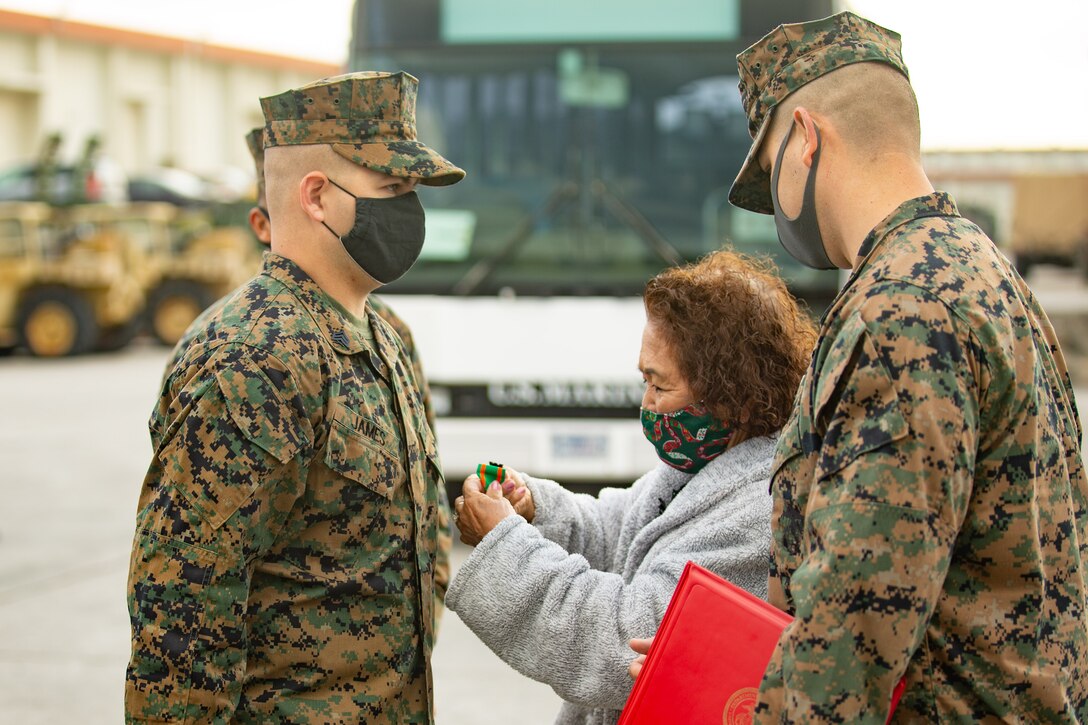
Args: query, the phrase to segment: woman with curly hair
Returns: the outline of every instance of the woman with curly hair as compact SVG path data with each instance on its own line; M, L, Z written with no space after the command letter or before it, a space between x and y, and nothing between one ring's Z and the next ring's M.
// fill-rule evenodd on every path
M769 564L771 501L768 489L776 433L785 423L815 341L814 327L769 263L757 262L730 251L718 251L691 265L667 270L649 281L644 293L646 320L639 363L646 385L641 414L643 430L663 462L628 488L604 488L597 497L573 494L557 483L511 472L506 483L483 490L478 478L470 476L454 506L462 541L478 545L462 565L447 593L446 604L502 659L527 676L550 685L565 701L557 723L614 723L633 685L626 673L630 640L655 633L686 562L691 560L765 599Z

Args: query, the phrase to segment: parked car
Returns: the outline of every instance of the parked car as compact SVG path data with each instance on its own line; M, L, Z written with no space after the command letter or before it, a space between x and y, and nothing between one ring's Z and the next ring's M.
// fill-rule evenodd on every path
M132 202L147 201L168 202L180 207L206 207L213 201L208 183L195 174L181 169L169 167L160 167L143 173L131 176L128 181L128 197Z
M86 202L99 202L120 203L126 201L128 194L126 174L116 163L104 158L97 161L86 178L76 181L78 167L70 164L58 165L54 171L47 199L38 198L37 163L21 163L0 172L0 201L42 201L58 205Z

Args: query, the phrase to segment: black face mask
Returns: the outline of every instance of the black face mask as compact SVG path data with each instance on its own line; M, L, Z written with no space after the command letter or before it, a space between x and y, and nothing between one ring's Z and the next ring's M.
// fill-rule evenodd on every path
M815 176L822 146L819 128L815 129L817 144L806 180L802 204L797 217L790 219L783 212L779 204L778 191L779 174L784 154L793 129L792 123L783 141L778 152L770 183L776 228L780 242L789 254L804 265L816 269L835 269L836 265L831 262L827 254L818 223L815 202Z
M322 220L323 225L341 241L350 256L366 273L382 284L387 284L399 278L411 268L419 256L425 237L425 213L415 192L387 198L360 198L330 179L330 183L355 198L355 224L345 235L339 235Z

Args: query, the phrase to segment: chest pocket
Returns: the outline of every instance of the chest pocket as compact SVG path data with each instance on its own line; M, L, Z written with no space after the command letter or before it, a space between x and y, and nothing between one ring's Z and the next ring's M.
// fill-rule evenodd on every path
M384 499L391 501L395 488L405 480L405 471L397 453L400 447L398 437L389 429L375 420L358 414L337 403L331 409L325 460L327 466L343 476L357 482Z
M429 426L425 422L419 435L422 442L423 452L431 475L439 481L443 480L441 464L437 446L437 442Z

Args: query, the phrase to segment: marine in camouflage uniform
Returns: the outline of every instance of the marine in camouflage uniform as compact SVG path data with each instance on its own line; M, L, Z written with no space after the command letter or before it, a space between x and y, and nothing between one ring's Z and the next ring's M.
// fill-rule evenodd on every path
M907 688L894 716L899 722L1088 722L1088 489L1081 451L1082 432L1068 371L1052 327L1028 287L979 228L961 216L948 194L937 192L904 200L859 244L850 279L823 317L820 338L778 446L771 488L774 500L770 601L796 617L780 640L760 686L756 722L884 722L893 686L903 677ZM848 12L819 22L781 26L739 56L742 94L755 143L730 195L735 205L771 214L769 169L756 164L771 114L793 91L833 70L858 62L882 62L905 74L898 36Z
M433 433L435 429L435 417L429 387L423 372L422 362L409 327L382 299L372 294L369 299L374 312L389 324L400 338L411 363L416 385L420 392L427 420ZM249 218L252 229L260 242L265 245L269 244L267 202L265 191L264 166L264 126L251 129L245 136L246 145L254 161L256 180L256 205L250 212ZM450 554L452 546L451 516L447 493L444 486L440 492L439 521L439 547L435 574L436 616L439 620L444 609L445 593L450 581ZM209 320L213 318L234 294L232 292L210 305L190 326L176 345L171 359L165 368L163 383L180 359L191 341L205 329ZM255 214L263 216L256 219Z
M155 453L141 491L127 593L133 638L125 698L126 721L348 723L366 722L433 723L430 657L433 644L440 497L444 487L437 450L403 340L367 303L365 319L356 318L292 260L273 252L266 255L262 272L206 317L168 374L149 426ZM329 79L262 101L269 128L290 133L266 144L350 144L356 152L392 162L385 167L436 185L459 181L463 172L414 139L415 79L408 75L363 73ZM314 116L338 120L310 125Z

